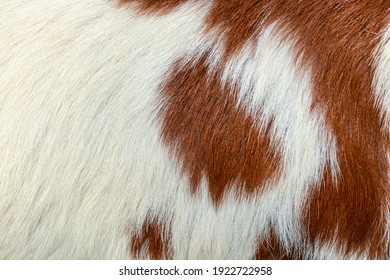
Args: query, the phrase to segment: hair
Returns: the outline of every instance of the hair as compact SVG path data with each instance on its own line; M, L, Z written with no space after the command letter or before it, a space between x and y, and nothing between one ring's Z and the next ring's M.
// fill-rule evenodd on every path
M1 0L0 8L0 206L0 259L313 259L390 259L390 6L388 0L246 0L83 0Z

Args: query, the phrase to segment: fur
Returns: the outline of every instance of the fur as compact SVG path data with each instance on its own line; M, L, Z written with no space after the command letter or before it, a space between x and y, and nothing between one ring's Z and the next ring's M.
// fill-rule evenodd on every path
M369 0L259 1L147 0L29 0L2 0L0 4L0 189L0 259L351 259L390 259L390 4L388 0Z

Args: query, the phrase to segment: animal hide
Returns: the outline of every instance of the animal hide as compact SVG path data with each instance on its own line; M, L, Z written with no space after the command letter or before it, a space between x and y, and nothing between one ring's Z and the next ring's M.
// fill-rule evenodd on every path
M390 1L385 0L82 0L0 0L0 259L380 259L390 259Z

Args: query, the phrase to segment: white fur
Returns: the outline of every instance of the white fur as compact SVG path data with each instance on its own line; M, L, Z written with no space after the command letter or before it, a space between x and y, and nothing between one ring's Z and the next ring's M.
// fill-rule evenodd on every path
M299 61L295 64L293 58L300 55L294 52L291 40L275 28L276 24L272 24L261 32L258 41L248 43L241 56L232 58L228 63L225 74L226 79L240 84L241 103L247 108L248 113L259 117L259 125L266 125L272 118L273 122L272 137L273 141L283 152L283 174L277 182L269 182L267 187L270 191L269 196L263 196L264 201L258 202L263 212L267 213L268 219L267 223L261 223L261 233L269 223L274 225L281 241L286 248L294 246L299 249L302 231L299 221L302 215L302 207L307 197L309 185L319 185L326 164L330 162L335 179L338 171L337 154L334 136L330 132L323 121L324 117L320 110L310 111L312 90L311 83L311 70L301 65ZM251 46L255 46L255 51L251 50Z
M175 58L197 46L196 30L200 28L205 11L200 5L186 5L176 13L156 18L143 17L128 9L119 9L105 1L50 1L34 0L27 3L23 1L2 1L0 8L1 28L0 49L0 132L0 152L2 159L0 163L0 258L129 258L129 237L124 232L128 224L140 224L149 211L171 217L181 180L161 145L155 119L156 90L163 73Z
M375 91L377 98L377 103L385 117L385 126L390 134L390 24L385 28L382 38L381 43L377 51L377 55L376 59L377 69L375 77ZM390 22L390 15L389 20Z

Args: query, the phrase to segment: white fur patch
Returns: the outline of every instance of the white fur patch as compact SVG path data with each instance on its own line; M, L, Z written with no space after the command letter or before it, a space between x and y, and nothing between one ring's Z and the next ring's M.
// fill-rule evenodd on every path
M390 131L390 24L385 29L382 38L381 43L377 52L377 69L375 77L375 91L377 99L376 101L379 107L383 113L385 117L385 127Z
M383 115L384 119L384 131L390 134L390 23L384 30L382 37L381 43L377 51L376 61L377 67L377 71L376 69L374 84L376 96L376 102L379 109ZM387 212L388 234L388 244L390 244L390 169L389 167L388 174L388 195L387 199L388 203ZM388 166L390 167L390 146L388 149ZM388 17L390 22L390 15L389 17Z
M273 126L271 139L278 144L283 154L283 167L284 172L277 182L269 182L269 194L261 198L260 206L264 215L268 216L268 223L261 223L262 227L272 224L275 228L283 245L288 248L294 245L298 247L301 236L300 220L302 216L302 207L305 202L310 186L319 185L326 164L329 162L335 179L338 171L337 154L335 140L329 129L325 126L323 113L319 110L311 111L312 98L311 77L310 69L302 68L299 61L294 64L294 59L297 55L294 51L291 41L276 28L276 24L272 24L261 32L258 41L248 43L239 57L235 57L230 60L226 68L225 79L239 83L241 88L241 103L246 107L249 114L260 116L263 125L272 120ZM255 50L250 49L255 45Z

